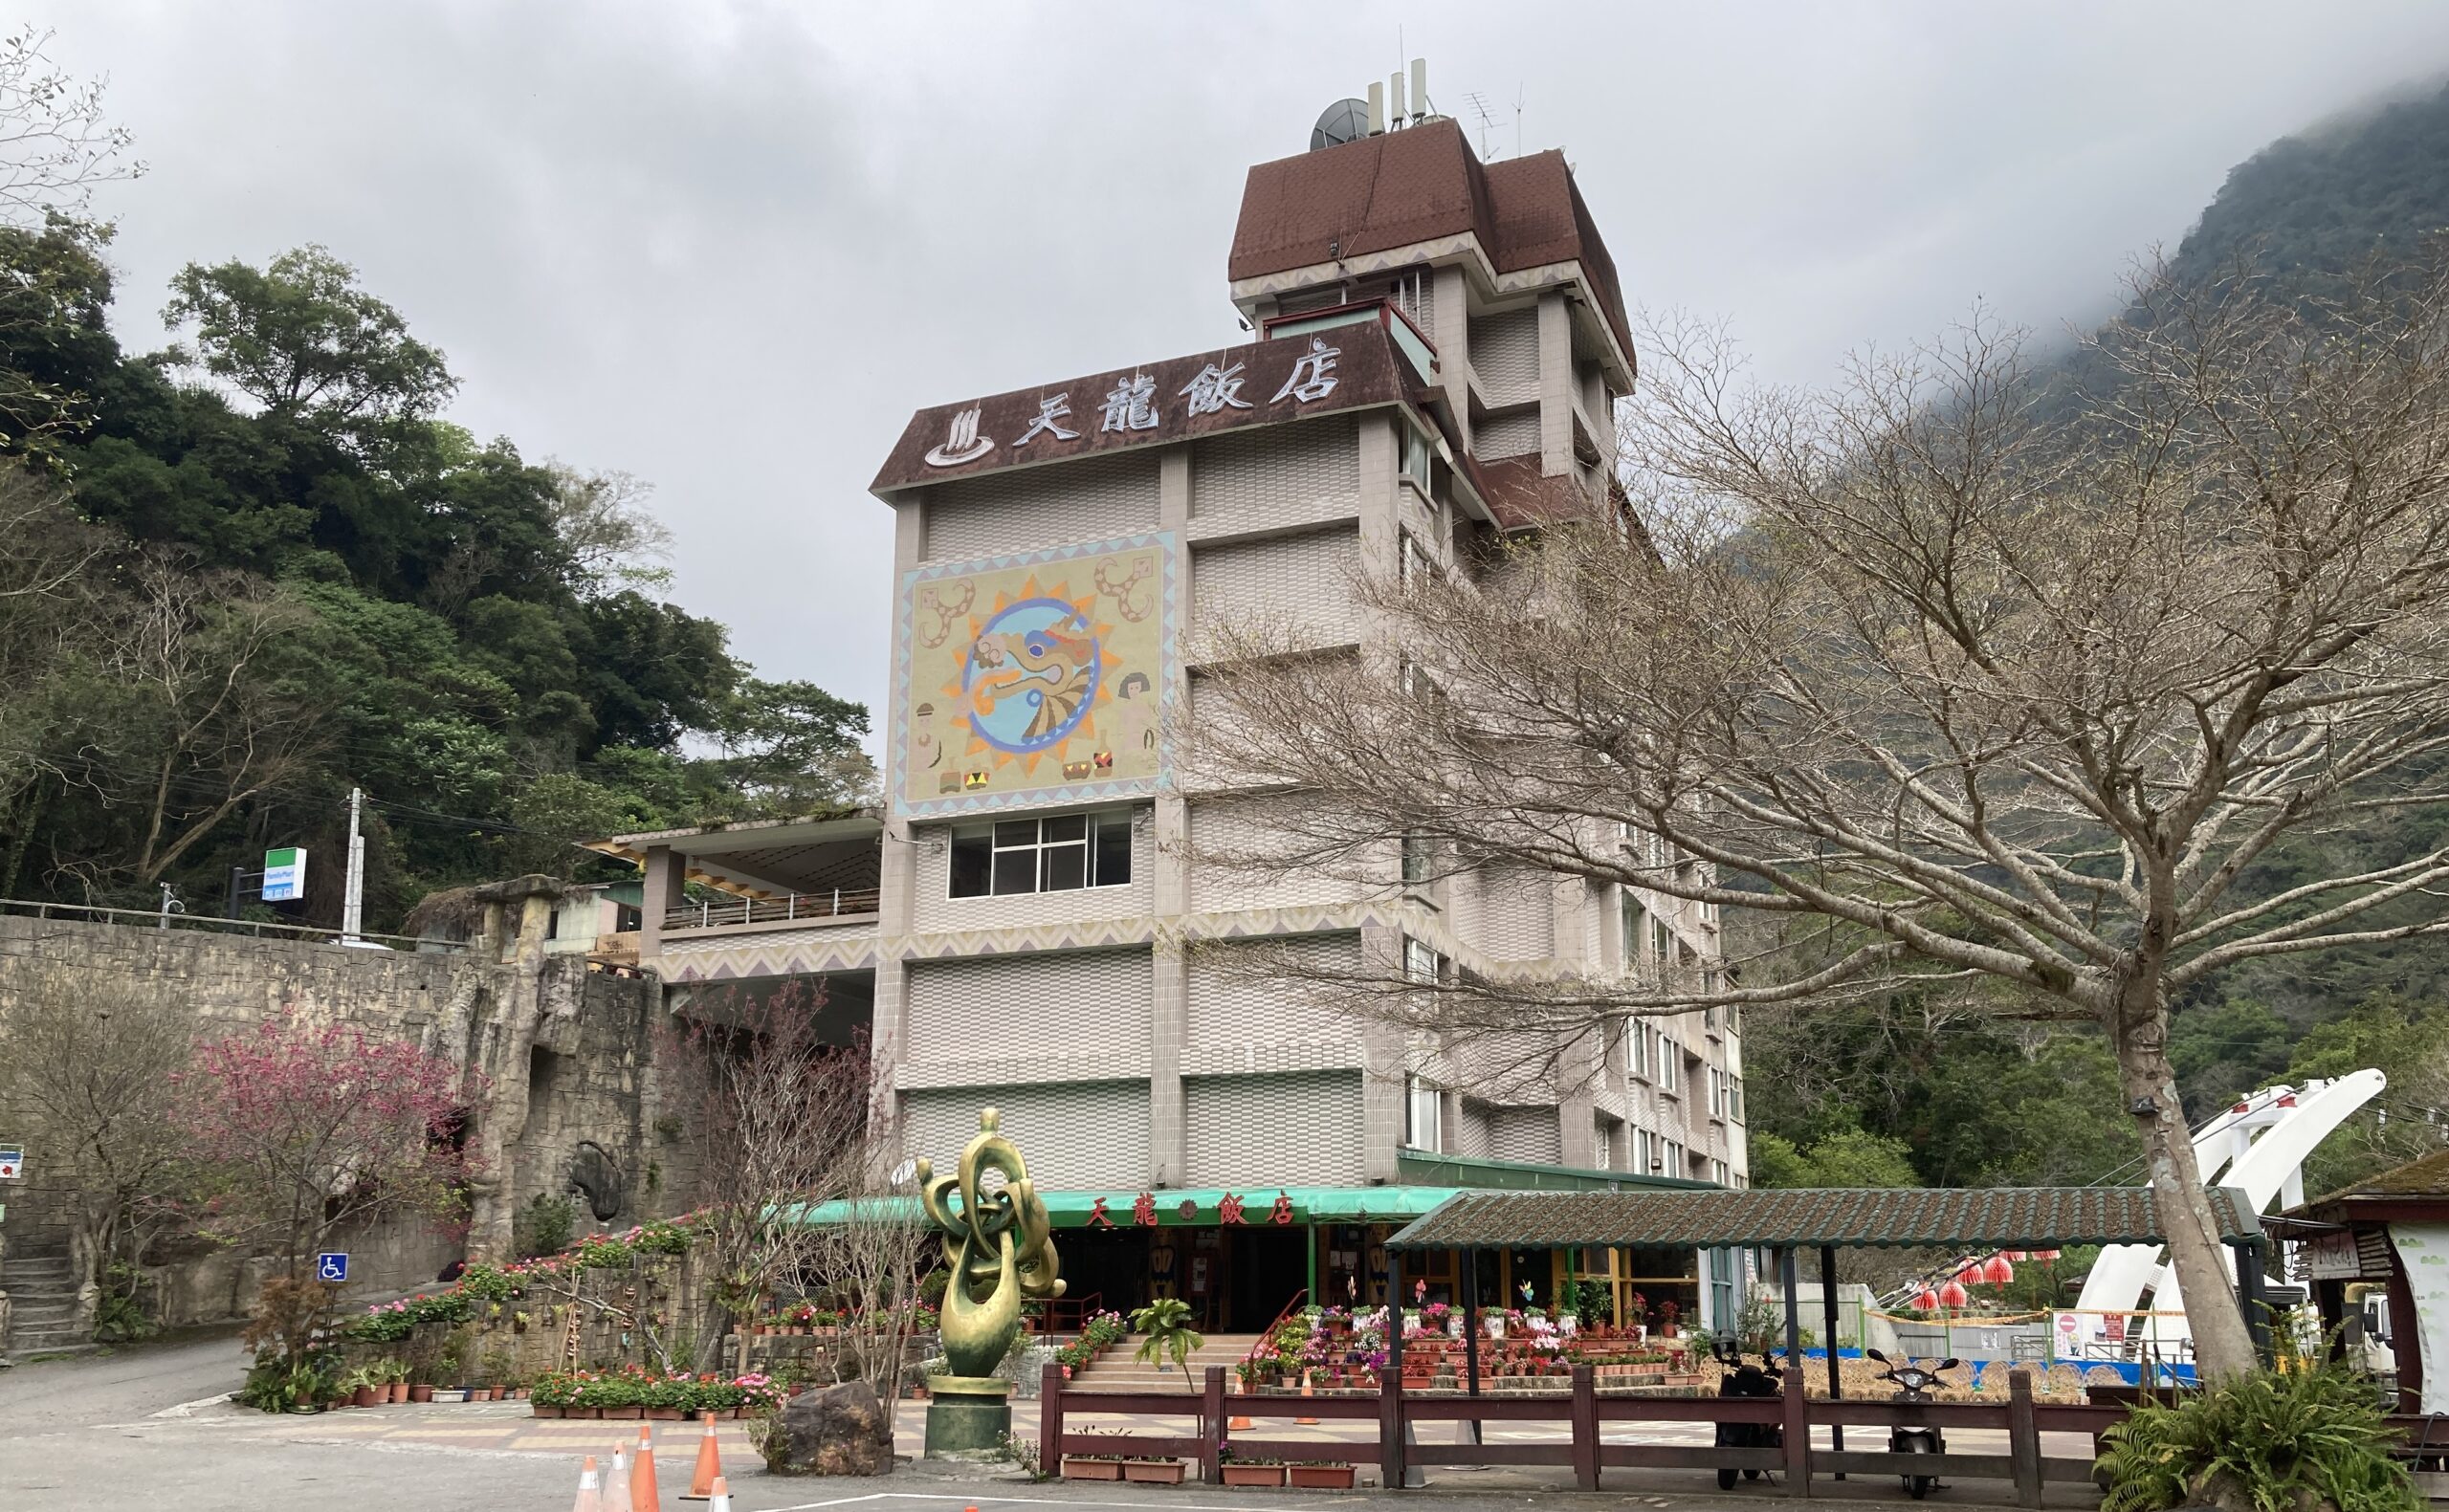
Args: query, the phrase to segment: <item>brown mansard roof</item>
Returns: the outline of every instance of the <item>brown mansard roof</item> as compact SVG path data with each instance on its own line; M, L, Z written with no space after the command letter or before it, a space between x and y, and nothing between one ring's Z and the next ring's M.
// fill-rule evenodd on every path
M1471 150L1459 124L1449 118L1254 166L1249 170L1228 265L1228 277L1236 281L1472 231L1499 274L1578 259L1627 362L1634 353L1617 272L1560 150L1482 164Z

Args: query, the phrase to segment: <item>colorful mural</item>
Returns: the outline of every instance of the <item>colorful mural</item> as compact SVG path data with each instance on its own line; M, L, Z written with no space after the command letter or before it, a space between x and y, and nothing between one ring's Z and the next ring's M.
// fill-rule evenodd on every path
M904 578L896 648L896 704L905 725L893 744L894 804L902 814L921 815L1144 794L1163 787L1168 776L1160 736L1162 701L1173 683L1175 592L1172 535L1153 535L921 569Z

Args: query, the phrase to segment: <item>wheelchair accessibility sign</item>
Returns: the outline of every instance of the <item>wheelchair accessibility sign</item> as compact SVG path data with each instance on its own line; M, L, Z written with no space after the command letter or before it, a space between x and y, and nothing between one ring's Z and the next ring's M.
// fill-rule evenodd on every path
M317 1256L317 1275L319 1280L327 1282L344 1282L348 1276L349 1255L344 1252L324 1252Z

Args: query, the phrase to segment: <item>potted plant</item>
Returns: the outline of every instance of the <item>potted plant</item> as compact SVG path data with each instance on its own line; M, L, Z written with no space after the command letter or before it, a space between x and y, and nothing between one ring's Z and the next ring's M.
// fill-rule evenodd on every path
M1324 1489L1351 1489L1355 1483L1355 1466L1348 1462L1295 1462L1288 1466L1290 1484L1296 1488Z
M1158 1456L1129 1456L1122 1459L1123 1479L1134 1482L1168 1484L1181 1484L1185 1479L1186 1461L1177 1457Z
M1061 1460L1061 1474L1064 1479L1089 1480L1118 1480L1122 1479L1123 1462L1117 1457L1066 1455Z
M362 1409L373 1407L378 1402L378 1386L372 1366L357 1368L342 1378L342 1386L349 1393L349 1406Z
M1283 1460L1269 1458L1241 1458L1227 1446L1220 1451L1220 1461L1224 1485L1230 1487L1280 1487L1286 1483L1286 1468Z
M531 1413L537 1418L561 1418L575 1393L575 1380L569 1372L547 1370L538 1377L530 1391Z
M379 1364L387 1402L396 1405L405 1405L409 1399L408 1370L406 1362L398 1359L386 1359Z

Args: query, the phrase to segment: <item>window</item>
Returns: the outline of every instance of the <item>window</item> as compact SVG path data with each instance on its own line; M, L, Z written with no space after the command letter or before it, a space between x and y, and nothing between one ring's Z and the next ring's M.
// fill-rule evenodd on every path
M1421 885L1429 881L1431 869L1431 843L1428 837L1407 832L1401 841L1401 881L1407 885Z
M1425 584L1432 570L1431 559L1421 546L1417 537L1407 529L1400 533L1399 585L1405 589Z
M1132 817L1128 810L1092 815L1076 814L1000 821L967 830L956 829L951 844L949 895L956 898L1009 895L1122 886L1131 882Z
M1431 450L1428 441L1418 431L1404 427L1401 475L1415 484L1423 494L1429 492L1431 485Z
M1665 921L1653 917L1651 924L1652 957L1662 968L1672 959L1670 935Z
M1635 1147L1636 1170L1643 1172L1648 1172L1654 1170L1659 1160L1656 1136L1646 1129L1636 1129L1635 1134Z
M1647 943L1646 911L1637 900L1630 888L1620 890L1620 906L1622 970L1627 974L1637 973L1643 968L1644 949Z
M1729 1077L1730 1093L1729 1113L1732 1121L1738 1124L1744 1122L1743 1083L1741 1077Z
M1653 1049L1657 1085L1664 1095L1680 1096L1681 1046L1670 1041L1662 1030L1653 1030L1656 1037Z
M1681 1142L1666 1139L1664 1143L1664 1174L1679 1178L1688 1177L1688 1168L1686 1148Z
M1407 1076L1405 1144L1411 1148L1430 1151L1442 1150L1442 1095L1438 1089L1416 1076Z
M1635 1022L1627 1038L1630 1075L1646 1081L1651 1075L1650 1041L1652 1032L1647 1024Z
M1434 986L1441 978L1443 960L1433 949L1420 940L1406 938L1404 953L1404 970L1407 980Z
M1731 1168L1723 1160L1711 1159L1710 1163L1710 1180L1722 1187L1730 1186Z

